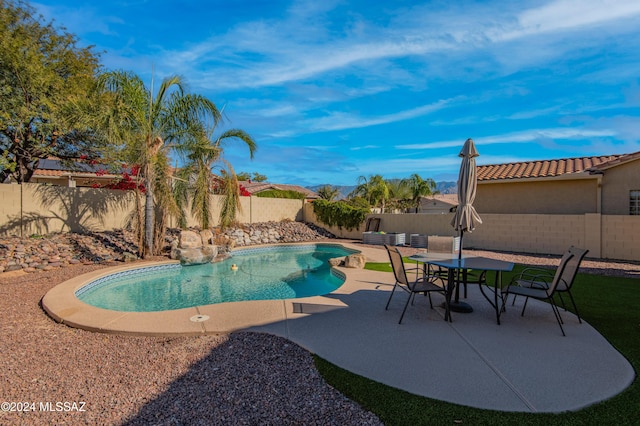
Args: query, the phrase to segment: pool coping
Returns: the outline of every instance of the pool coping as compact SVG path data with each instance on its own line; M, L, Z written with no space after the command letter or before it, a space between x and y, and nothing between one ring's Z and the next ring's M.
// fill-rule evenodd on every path
M401 325L396 322L406 300L406 295L394 297L388 310L384 309L394 282L393 273L338 267L346 276L345 284L328 295L284 300L231 302L162 312L140 313L115 312L93 307L78 300L74 292L89 280L127 269L174 262L147 262L109 268L79 276L54 287L42 300L43 307L56 321L85 330L130 335L163 336L225 334L237 331L263 332L284 337L338 366L361 376L417 395L467 406L502 411L531 412L558 412L578 410L616 395L632 384L636 376L633 366L596 330L584 321L580 324L574 314L562 312L567 337L561 335L547 303L533 300L529 302L526 316L520 316L521 300L505 313L500 325L496 324L493 309L473 286L469 290L469 302L475 307L472 315L455 315L453 323L443 321L443 309L429 309L428 298L417 297ZM357 250L366 255L367 261L388 262L387 251L340 241L340 245ZM425 359L419 363L398 363L399 359ZM571 393L563 392L568 382L575 386Z
M138 262L132 265L119 265L80 275L62 283L49 290L42 299L41 304L46 313L56 321L75 328L96 332L127 335L160 336L223 334L269 324L282 323L299 315L296 311L296 303L330 303L331 299L326 296L314 296L302 298L232 302L197 306L167 311L147 312L127 312L104 309L90 305L78 299L76 292L89 283L114 274L149 267L180 264L177 260ZM317 245L339 245L363 254L371 261L386 261L386 251L355 246L351 241L344 242L322 241L308 241L306 242L257 245L238 247L232 251L252 250L271 247ZM349 279L348 268L333 267L345 276L345 282L336 292L345 287Z

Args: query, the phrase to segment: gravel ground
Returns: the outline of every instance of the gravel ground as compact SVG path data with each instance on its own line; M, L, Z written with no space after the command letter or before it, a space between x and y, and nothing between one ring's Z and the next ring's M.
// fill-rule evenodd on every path
M53 322L39 306L40 299L53 286L76 275L100 268L106 265L75 265L70 267L30 274L8 272L0 276L0 310L3 316L0 326L0 402L35 403L31 412L0 412L0 425L36 425L115 424L139 425L216 424L251 425L381 425L378 419L325 383L315 368L311 353L280 337L256 333L237 333L229 335L175 338L116 336L75 329ZM81 409L85 411L43 411L40 405L48 402L54 410L60 402L60 408Z
M51 424L65 425L78 424L171 424L358 425L381 424L377 418L326 384L315 369L311 353L280 337L255 333L235 333L230 335L172 338L119 336L82 331L55 323L41 309L38 302L50 288L74 276L108 266L80 264L37 273L9 272L0 275L0 311L3 316L0 326L0 403L15 402L14 409L26 406L33 411L14 412L0 411L0 424L21 424L28 425ZM640 278L640 264L586 260L582 272ZM559 257L466 250L466 252L532 265L554 267ZM415 249L403 248L404 254L411 254Z

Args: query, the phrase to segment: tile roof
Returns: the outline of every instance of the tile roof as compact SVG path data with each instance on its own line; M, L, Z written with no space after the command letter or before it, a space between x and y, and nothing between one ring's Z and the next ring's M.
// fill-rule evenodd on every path
M477 169L477 175L478 181L504 180L513 179L553 177L570 174L574 174L602 170L629 161L640 158L640 152L630 154L571 158L551 160L545 160L478 166Z
M290 190L298 192L305 194L306 198L319 198L318 194L306 188L297 185L283 184L276 184L265 182L258 182L240 181L239 184L241 184L249 193L254 194L267 190L271 189L284 190Z
M444 203L452 205L457 205L458 203L458 195L456 194L435 194L427 197L423 197L421 198L427 202L431 200L435 200Z

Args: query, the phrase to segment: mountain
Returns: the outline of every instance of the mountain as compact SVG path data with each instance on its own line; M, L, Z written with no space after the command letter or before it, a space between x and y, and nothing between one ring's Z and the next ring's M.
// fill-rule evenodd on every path
M309 186L307 188L315 192L322 187L326 185L330 185L333 187L338 189L339 194L338 199L342 199L346 198L348 194L352 192L356 187L355 185L349 186L336 186L329 184L323 184L319 185ZM436 189L439 193L444 194L457 194L457 182L440 181L436 183Z
M457 182L440 181L442 182L436 182L436 190L440 192L438 193L445 194L457 194Z

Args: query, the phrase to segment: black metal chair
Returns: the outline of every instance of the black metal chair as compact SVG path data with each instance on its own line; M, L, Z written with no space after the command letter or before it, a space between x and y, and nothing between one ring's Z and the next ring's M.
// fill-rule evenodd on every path
M430 308L434 309L431 298L431 292L437 292L443 294L445 298L445 320L451 321L451 317L449 307L449 300L450 296L448 293L446 283L441 277L434 275L425 275L421 277L416 277L415 281L408 280L401 253L396 247L385 245L387 251L390 259L395 278L395 283L385 308L387 310L396 288L400 288L410 294L405 305L399 321L401 323L409 303L413 301L416 293L423 293L429 297Z

